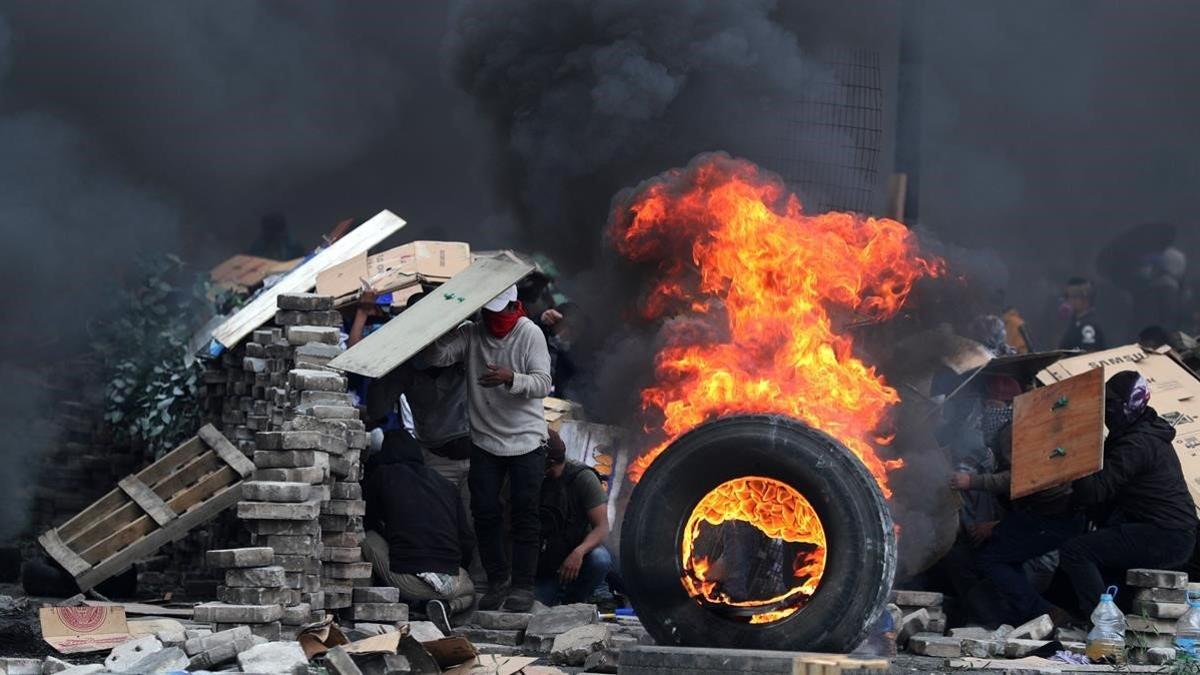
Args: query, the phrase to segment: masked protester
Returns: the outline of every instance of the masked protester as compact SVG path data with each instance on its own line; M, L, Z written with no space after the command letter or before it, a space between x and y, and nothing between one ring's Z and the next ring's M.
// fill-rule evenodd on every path
M1106 343L1104 335L1096 321L1094 309L1095 291L1091 282L1082 278L1076 277L1069 280L1065 288L1061 310L1065 314L1069 316L1070 323L1058 347L1065 350L1079 350L1090 352L1106 349Z
M1135 371L1122 371L1113 376L1106 385L1105 423L1109 431L1104 447L1103 470L1073 483L1074 503L1090 510L1100 529L1071 539L1060 548L1060 567L1074 586L1079 614L1086 617L1108 585L1122 581L1128 568L1173 569L1187 562L1193 552L1198 521L1195 507L1172 444L1176 431L1149 406L1150 397L1147 380ZM1106 580L1105 573L1118 575Z
M539 548L539 498L545 471L547 430L542 399L551 392L550 358L544 334L525 314L514 285L483 306L480 321L466 322L433 344L416 358L416 368L443 367L464 362L467 372L467 402L472 447L468 480L480 559L488 578L488 591L479 602L479 609L528 612L534 601L533 587ZM511 519L511 565L506 553L508 546L504 536L501 489L507 478L510 491L508 501Z

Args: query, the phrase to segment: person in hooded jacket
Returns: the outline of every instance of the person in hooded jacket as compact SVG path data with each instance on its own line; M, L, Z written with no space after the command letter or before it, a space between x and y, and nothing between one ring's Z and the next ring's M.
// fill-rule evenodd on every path
M1109 584L1123 580L1125 570L1136 568L1173 569L1185 564L1193 553L1198 523L1196 509L1172 443L1176 431L1149 406L1149 385L1145 378L1135 371L1121 371L1109 379L1105 393L1105 423L1110 433L1104 443L1103 470L1071 484L1074 503L1089 510L1099 529L1070 539L1060 548L1060 567L1074 587L1079 615L1088 616ZM1120 574L1106 582L1104 574Z
M483 306L479 321L467 321L425 349L413 363L417 368L445 367L463 362L467 373L467 405L472 447L468 477L472 512L482 565L488 578L488 589L478 604L481 610L503 609L516 612L529 612L534 602L534 583L540 543L540 495L545 472L548 433L543 400L551 391L551 360L544 334L526 315L513 285ZM509 487L508 506L511 518L511 542L506 542L501 494L506 479ZM511 547L511 563L506 553Z
M423 608L427 616L446 632L450 631L450 617L470 610L474 601L474 585L466 569L470 564L474 548L474 540L458 490L451 482L424 464L422 448L404 428L387 431L382 448L368 460L363 488L366 510L364 521L366 533L362 548L364 556L384 585L396 587L404 601Z

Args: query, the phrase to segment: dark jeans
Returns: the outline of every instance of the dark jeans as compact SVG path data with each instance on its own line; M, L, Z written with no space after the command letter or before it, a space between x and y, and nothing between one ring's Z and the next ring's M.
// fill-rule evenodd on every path
M587 602L592 596L598 586L605 580L613 564L612 556L602 544L588 552L584 557L577 578L569 584L562 584L557 576L541 577L536 580L536 595L538 600L547 606Z
M1105 528L1073 538L1060 548L1060 569L1069 579L1075 591L1080 616L1089 616L1107 586L1102 570L1119 571L1119 576L1113 579L1117 585L1125 578L1125 570L1133 568L1173 569L1187 562L1192 554L1195 542L1195 532L1190 530L1171 530L1148 524L1126 523Z
M1082 514L1054 518L1015 511L1006 515L995 527L990 538L977 555L977 567L980 573L990 584L999 601L991 609L993 615L988 623L1018 625L1050 610L1050 605L1038 592L1024 572L1023 564L1027 561L1059 548L1066 541L1084 531L1086 523Z
M514 587L532 589L539 550L540 518L539 511L541 487L545 473L545 449L541 447L517 456L497 456L475 446L472 451L468 480L471 494L471 506L480 558L490 584L501 584L510 578ZM506 552L503 524L501 493L506 476L510 487L509 503L511 518L512 555L511 568Z

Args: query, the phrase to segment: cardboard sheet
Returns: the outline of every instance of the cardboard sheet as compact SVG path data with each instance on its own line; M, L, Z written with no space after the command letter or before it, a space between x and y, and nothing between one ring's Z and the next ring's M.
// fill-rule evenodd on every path
M1146 351L1136 344L1063 359L1039 372L1038 380L1044 384L1051 384L1101 366L1105 367L1105 377L1109 378L1124 370L1134 370L1145 376L1149 383L1151 396L1150 405L1169 423L1175 427L1174 447L1180 461L1193 500L1200 505L1200 378L1167 352Z
M119 606L94 607L90 606L44 607L38 611L43 639L62 654L84 653L109 650L131 639L131 634L124 609Z

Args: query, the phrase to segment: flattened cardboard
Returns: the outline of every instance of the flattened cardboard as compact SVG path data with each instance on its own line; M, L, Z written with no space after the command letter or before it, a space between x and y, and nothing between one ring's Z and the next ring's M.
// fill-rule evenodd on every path
M289 271L298 265L301 260L281 261L251 255L239 254L227 259L212 269L210 273L211 280L219 286L251 288L261 283L268 276Z
M1193 500L1200 505L1200 378L1168 352L1146 351L1136 344L1064 359L1046 368L1038 374L1038 381L1047 384L1059 381L1103 365L1108 378L1124 370L1134 370L1146 377L1150 388L1150 405L1177 431L1173 443Z
M1012 464L1010 495L1015 499L1072 481L1100 471L1103 467L1104 409L1104 368L1096 368L1084 373L1020 395L1014 399L1013 413Z
M422 642L421 646L430 654L441 668L445 669L462 664L477 656L478 652L468 639L460 636L452 636L430 641Z
M513 656L487 655L477 655L451 669L445 671L444 675L515 675L521 672L536 661L536 658Z
M343 649L349 654L359 655L380 654L396 654L402 636L400 632L394 631L389 633L385 633L360 640L344 645Z
M360 290L366 277L367 253L363 252L343 262L325 269L318 274L316 280L316 294L337 297Z
M93 607L89 606L70 607L44 607L39 610L42 638L61 654L69 654L105 651L124 643L132 638L124 609L118 606Z

